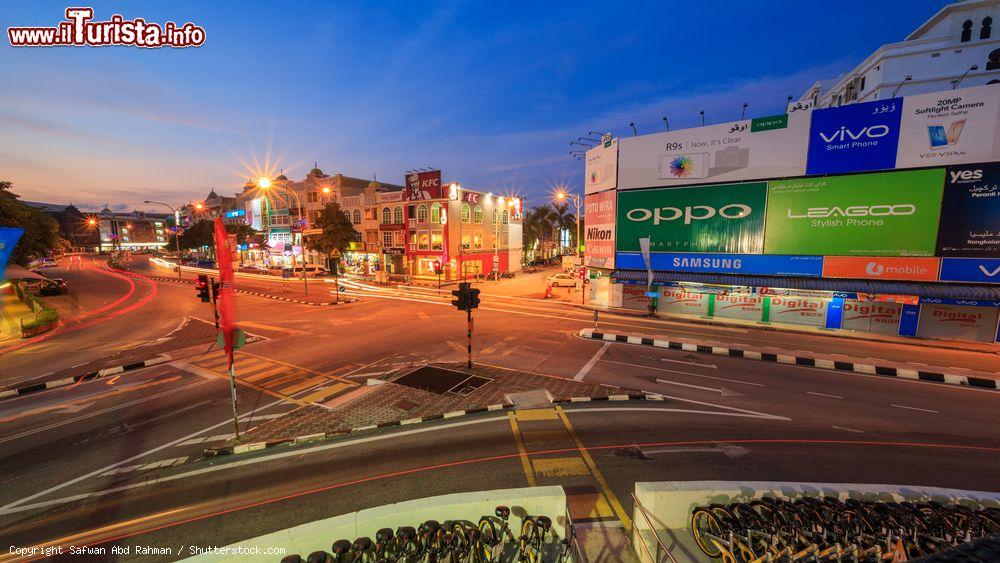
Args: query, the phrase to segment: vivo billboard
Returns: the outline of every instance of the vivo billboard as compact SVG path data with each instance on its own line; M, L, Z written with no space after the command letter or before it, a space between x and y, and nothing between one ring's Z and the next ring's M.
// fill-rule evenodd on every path
M806 150L809 121L808 111L790 115L783 114L775 116L621 139L618 160L618 186L620 190L651 187L676 186L794 176L805 174Z
M896 168L907 168L982 162L1000 159L1000 89L991 84L968 88L903 97L903 108L898 151L895 164Z
M889 169L895 166L903 104L902 97L885 100L815 110L811 111L811 122L808 140L808 160L805 172L810 175Z

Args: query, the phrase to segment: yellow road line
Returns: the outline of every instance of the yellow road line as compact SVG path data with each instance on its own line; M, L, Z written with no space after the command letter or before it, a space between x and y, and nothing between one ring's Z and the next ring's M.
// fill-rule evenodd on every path
M282 400L294 403L300 406L307 406L307 403L298 400L243 380L239 376L239 365L237 365L237 373L236 382L237 384L251 388L268 395ZM229 378L228 372L224 374L220 374L216 372L208 371L221 379L228 380Z
M323 373L289 363L274 359L256 355L241 351L239 355L247 356L287 366L301 371L320 376L324 375ZM334 375L326 375L328 376L341 381L349 382L351 381Z
M509 412L508 416L521 462L523 470L525 474L528 485L532 487L536 486L535 477L522 441L516 418L514 412Z
M558 419L558 415L552 408L540 408L536 409L528 409L515 411L518 420L521 421L549 420L554 420Z
M538 458L531 460L534 472L543 477L559 477L589 475L589 470L583 460L579 457L559 457L555 458Z
M282 392L289 395L292 395L298 392L329 380L321 376L320 376L303 381L302 382L280 390Z
M590 469L596 481L603 491L604 495L611 505L612 509L627 531L631 532L632 526L632 521L624 509L617 497L610 488L607 482L590 455L579 438L561 406L556 406L555 409L558 415L562 420L585 462Z
M302 401L307 402L314 402L325 399L331 395L341 392L341 391L349 388L350 386L345 383L337 383L332 386L320 389L312 393L301 398Z
M289 373L287 372L287 368L281 366L283 372L273 379L258 382L263 385L266 385L272 388L276 388L287 383L299 381L308 376L306 374L296 373L295 372Z
M256 382L263 379L266 379L280 373L285 372L288 368L284 366L272 366L272 367L261 372L251 374L246 376L242 375L239 377L243 380Z

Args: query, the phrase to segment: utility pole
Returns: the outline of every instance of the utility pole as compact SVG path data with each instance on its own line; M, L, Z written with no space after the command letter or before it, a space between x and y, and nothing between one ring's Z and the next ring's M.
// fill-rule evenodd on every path
M472 309L478 308L480 301L480 290L472 288L470 282L459 282L459 289L450 292L456 299L452 300L451 304L461 311L464 310L467 314L467 368L471 370L472 366L472 340L473 328Z

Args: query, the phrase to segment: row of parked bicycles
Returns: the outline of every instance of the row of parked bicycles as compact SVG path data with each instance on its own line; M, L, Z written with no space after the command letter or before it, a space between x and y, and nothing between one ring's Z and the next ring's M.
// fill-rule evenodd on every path
M864 501L848 499L806 497L794 501L766 498L752 501L696 507L691 513L690 528L697 544L708 557L728 563L814 561L863 562L900 561L927 556L949 548L1000 532L1000 508L975 509L957 504Z
M483 516L477 523L461 520L439 522L434 520L425 521L419 527L403 526L396 529L384 528L377 531L375 538L363 537L350 541L343 539L332 542L331 551L315 551L303 559L298 553L284 557L281 563L396 563L436 562L451 563L485 563L514 561L534 563L555 562L561 563L569 558L570 539L556 539L550 518L545 516L526 516L522 521L519 535L515 537L509 522L510 508L498 505L493 516Z

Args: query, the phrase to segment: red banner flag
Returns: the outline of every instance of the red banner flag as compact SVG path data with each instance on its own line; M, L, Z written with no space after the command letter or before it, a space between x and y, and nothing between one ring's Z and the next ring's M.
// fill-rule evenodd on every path
M216 251L216 256L220 278L220 284L217 299L220 327L222 331L225 345L225 350L232 366L234 350L234 341L236 326L235 309L234 274L232 262L235 251L235 237L229 237L221 217L216 217L214 227L214 235Z

